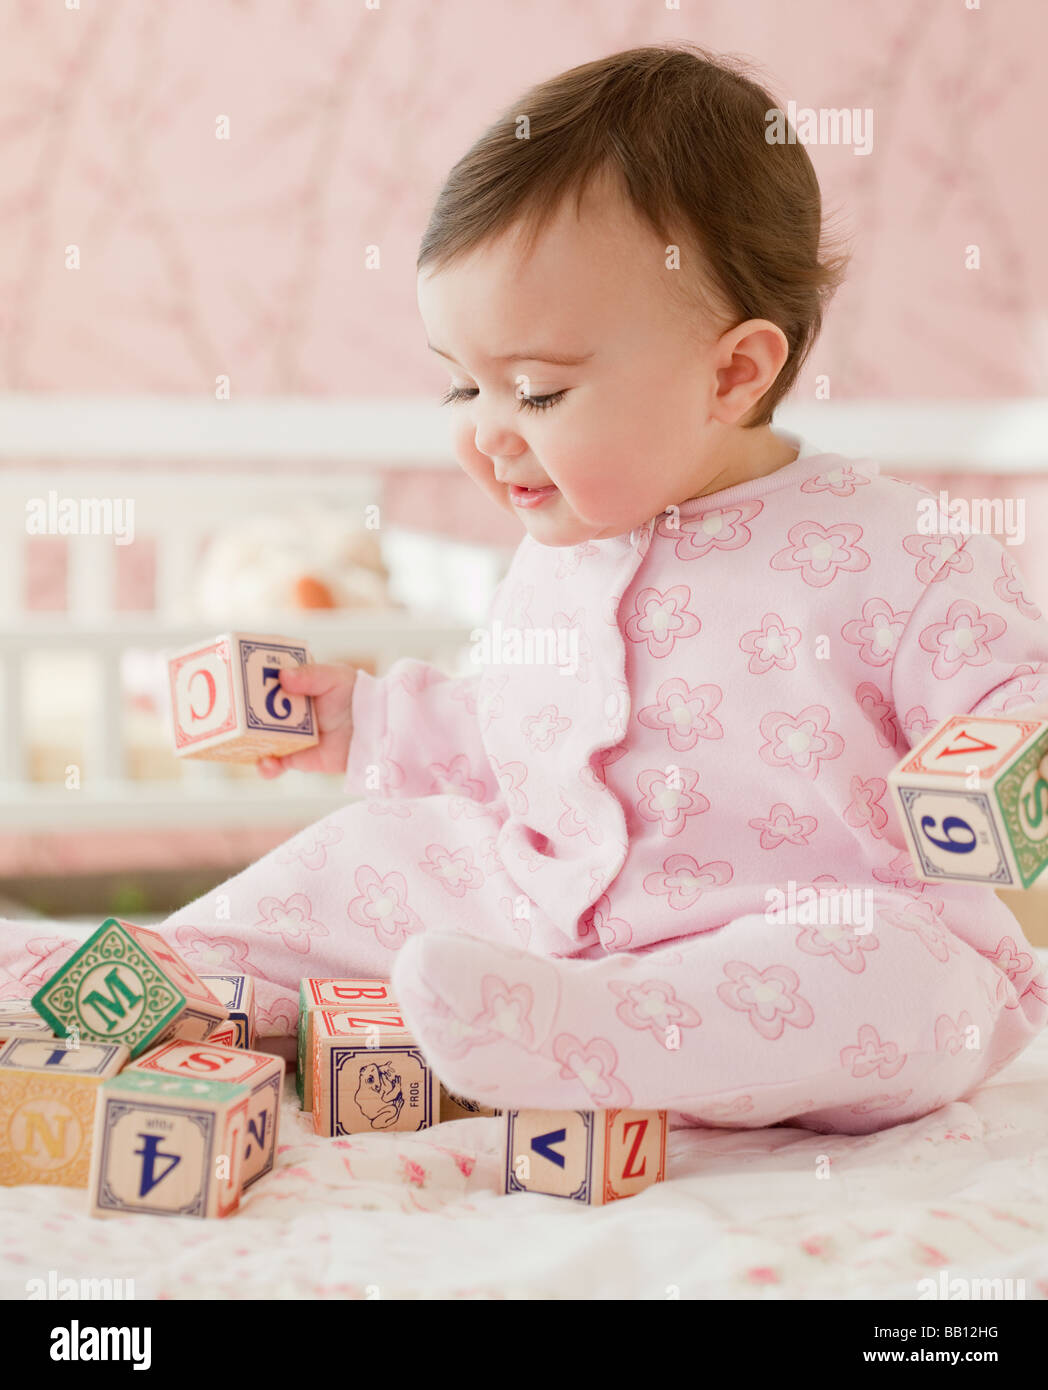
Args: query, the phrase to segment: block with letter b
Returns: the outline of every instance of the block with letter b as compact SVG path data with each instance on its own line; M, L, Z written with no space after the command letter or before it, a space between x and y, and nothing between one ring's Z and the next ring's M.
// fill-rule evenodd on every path
M280 683L280 669L310 663L308 647L282 637L229 633L169 655L168 666L175 756L251 764L266 756L282 756L314 746L319 738L312 697L285 692Z
M916 874L926 881L966 881L990 884L995 887L1028 888L1048 863L1048 784L1040 774L1040 762L1048 751L1048 720L979 716L948 717L901 761L888 778Z
M331 1009L372 1010L393 1004L390 981L378 979L346 979L303 977L300 981L300 991L297 1045L297 1064L296 1083L299 1100L303 1110L312 1110L313 1013L323 1008Z
M87 1040L126 1044L133 1057L175 1033L187 1038L201 1039L227 1018L225 1008L162 937L152 931L115 919L108 919L32 997L32 1006L60 1038L73 1034Z
M90 1215L103 1216L132 1213L208 1218L225 1216L235 1210L240 1200L250 1088L246 1084L175 1077L130 1068L103 1084L98 1093L89 1188Z
M219 1045L210 1038L202 1042L175 1039L147 1052L131 1064L131 1069L156 1074L211 1081L231 1082L248 1086L250 1091L244 1134L244 1163L241 1185L245 1191L274 1167L281 1092L285 1070L283 1060L270 1054L247 1051L240 1047Z
M83 1042L73 1048L60 1039L46 1036L12 1038L0 1051L0 1185L39 1184L85 1187L88 1180L97 1092L102 1082L118 1073L130 1058L126 1045Z
M667 1111L621 1110L585 1111L563 1110L506 1110L503 1193L531 1192L558 1197L593 1206L632 1196L665 1178L667 1125Z

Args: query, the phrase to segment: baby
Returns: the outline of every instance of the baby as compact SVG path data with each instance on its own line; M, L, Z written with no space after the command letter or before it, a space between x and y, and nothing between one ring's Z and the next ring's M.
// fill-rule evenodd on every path
M765 140L772 97L728 64L687 45L622 52L559 75L519 100L456 165L440 194L419 255L419 304L430 347L448 367L459 463L495 505L514 512L526 532L491 607L489 664L455 679L416 659L399 660L382 679L331 664L282 673L285 689L316 696L321 743L282 766L346 772L346 789L360 797L172 917L161 929L197 970L240 969L257 976L271 1033L293 1030L300 975L389 977L412 1031L449 1089L500 1107L668 1108L672 1123L866 1133L915 1118L969 1093L1027 1046L1048 1019L1048 982L1015 919L988 887L926 884L913 873L885 782L904 752L950 713L1011 713L1048 699L1048 629L1003 546L983 535L926 534L917 522L924 491L770 427L813 342L845 261L820 257L821 199L805 146Z

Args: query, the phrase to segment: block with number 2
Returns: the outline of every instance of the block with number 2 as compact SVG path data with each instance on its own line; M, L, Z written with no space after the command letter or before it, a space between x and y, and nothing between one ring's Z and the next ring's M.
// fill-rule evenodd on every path
M916 873L927 881L967 881L991 884L996 887L1028 888L1048 863L1048 784L1040 774L1040 762L1048 751L1048 721L1017 717L953 716L944 721L892 771L889 780Z
M284 691L280 683L280 670L311 662L307 646L281 637L228 633L171 655L167 660L172 708L175 756L251 764L266 756L280 757L314 746L319 740L313 698Z

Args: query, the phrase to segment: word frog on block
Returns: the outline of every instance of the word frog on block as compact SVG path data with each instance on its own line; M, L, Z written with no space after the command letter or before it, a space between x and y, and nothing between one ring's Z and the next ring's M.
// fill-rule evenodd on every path
M98 1093L88 1197L90 1215L100 1217L131 1213L209 1218L226 1216L240 1204L250 1086L229 1081L193 1079L129 1069L103 1083Z
M280 685L280 670L310 662L308 647L281 637L230 633L173 654L168 659L175 756L251 764L266 756L282 756L314 746L319 738L312 697L286 693Z
M1048 720L982 716L950 716L902 760L888 777L916 873L925 881L974 881L1001 887L1028 888L1048 863L1048 784L1040 774L1040 762L1048 751Z
M667 1111L613 1110L588 1111L550 1110L506 1110L504 1194L527 1192L558 1197L594 1206L632 1196L666 1177Z
M58 970L31 999L33 1007L60 1038L71 1035L102 1042L115 1041L128 1046L133 1057L174 1034L190 1039L203 1039L227 1018L227 1010L161 936L144 928L109 918Z
M439 1081L409 1031L395 1004L385 1010L364 1010L355 1014L345 1010L316 1010L313 1015L313 1113L315 1133L326 1137L380 1131L416 1131L439 1123Z

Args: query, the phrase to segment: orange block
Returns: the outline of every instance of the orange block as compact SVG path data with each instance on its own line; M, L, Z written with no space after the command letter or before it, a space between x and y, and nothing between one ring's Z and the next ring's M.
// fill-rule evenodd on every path
M542 1110L507 1110L502 1191L541 1193L594 1206L631 1196L664 1179L668 1112L619 1109L598 1111Z
M0 1185L31 1183L79 1187L87 1186L96 1098L99 1086L127 1063L130 1053L126 1046L85 1042L71 1048L51 1036L13 1038L0 1051Z

